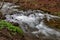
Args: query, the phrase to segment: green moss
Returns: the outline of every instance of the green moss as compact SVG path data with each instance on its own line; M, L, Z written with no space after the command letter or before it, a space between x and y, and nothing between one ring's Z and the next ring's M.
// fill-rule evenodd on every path
M60 12L58 12L58 16L60 16Z
M6 28L10 31L14 32L18 32L19 34L23 34L23 32L21 28L15 26L10 23L3 20L0 20L0 30L4 28Z

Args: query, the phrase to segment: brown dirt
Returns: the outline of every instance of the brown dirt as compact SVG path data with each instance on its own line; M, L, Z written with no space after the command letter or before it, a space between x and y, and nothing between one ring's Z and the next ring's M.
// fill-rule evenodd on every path
M54 19L50 19L49 21L46 20L44 21L46 25L47 25L53 28L60 29L60 19L56 18L52 18Z
M31 35L28 36L27 34L21 35L18 33L13 34L12 32L5 28L1 30L0 31L0 40L39 40L37 38L33 37L29 36Z
M21 6L19 7L22 9L38 9L41 10L39 9L46 11L52 12L53 13L60 12L60 0L5 0L5 2L10 2L15 3Z
M17 33L14 35L9 31L6 29L2 29L0 32L0 40L25 40L24 36L22 36Z

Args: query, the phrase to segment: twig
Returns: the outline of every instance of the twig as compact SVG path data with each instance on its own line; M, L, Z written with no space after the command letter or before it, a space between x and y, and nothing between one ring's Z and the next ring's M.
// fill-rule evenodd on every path
M0 8L1 10L4 4L4 0L3 0L2 4Z

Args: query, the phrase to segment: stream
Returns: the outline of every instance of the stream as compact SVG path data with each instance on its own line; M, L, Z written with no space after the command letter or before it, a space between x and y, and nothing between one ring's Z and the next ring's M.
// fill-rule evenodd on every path
M55 37L60 38L60 31L55 29L54 30L54 26L52 29L52 27L47 25L49 21L50 23L50 20L59 19L60 20L60 17L48 14L49 13L44 13L43 11L39 10L29 10L25 11L16 9L16 7L20 7L17 5L17 6L11 3L5 3L2 8L1 10L3 14L3 16L4 14L6 18L5 21L11 22L18 23L20 27L21 27L24 32L24 33L29 34L31 34L31 36L34 35L37 37L43 36L44 37ZM58 22L60 23L60 21ZM60 26L60 24L58 25ZM46 21L48 22L45 22ZM47 24L46 25L46 23L47 23Z

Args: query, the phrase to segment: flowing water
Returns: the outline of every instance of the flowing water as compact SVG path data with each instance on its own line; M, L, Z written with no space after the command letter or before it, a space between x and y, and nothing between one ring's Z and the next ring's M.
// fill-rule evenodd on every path
M3 11L1 12L5 15L6 19L4 20L11 22L18 23L20 27L21 27L24 32L24 33L29 34L33 34L30 36L35 35L36 37L40 37L42 35L44 37L58 37L56 38L60 37L60 31L56 30L52 28L45 23L47 23L52 19L52 20L57 19L59 19L60 20L60 17L48 14L49 13L44 13L43 11L39 10L32 10L34 11L30 10L25 11L21 10L20 11L17 9L14 8L19 6L17 6L11 3L5 3L1 10ZM44 22L47 21L48 21L48 22ZM60 21L58 22L60 23Z

